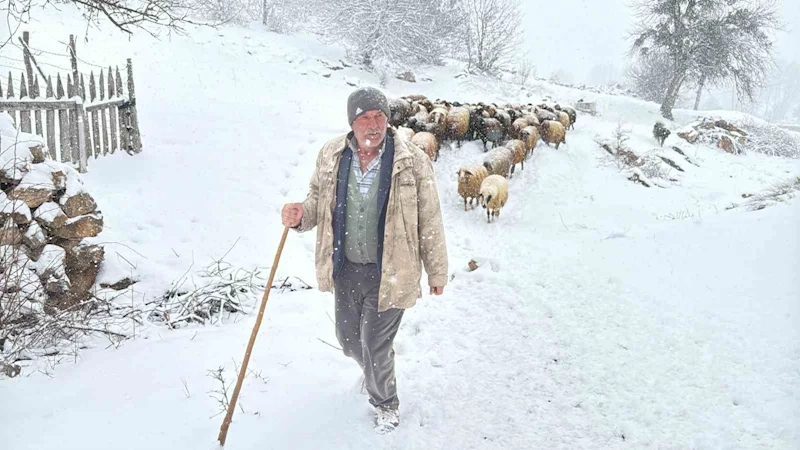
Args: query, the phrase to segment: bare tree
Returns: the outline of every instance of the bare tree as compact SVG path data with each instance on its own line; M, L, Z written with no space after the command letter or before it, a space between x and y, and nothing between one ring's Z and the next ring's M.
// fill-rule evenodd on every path
M661 108L662 116L672 120L672 110L682 88L689 82L696 79L701 89L708 82L732 81L740 96L752 99L754 92L763 82L770 65L773 43L767 32L780 27L774 1L770 0L754 4L745 0L640 0L634 5L638 25L634 29L632 35L635 39L632 48L633 53L647 54L651 50L663 52L670 60L670 79Z
M533 62L531 58L525 57L520 59L513 71L513 82L521 85L525 85L531 77L535 77L537 69Z
M310 8L305 0L186 0L187 8L200 17L220 23L231 23L239 25L245 25L255 22L260 22L269 31L284 34L292 33L302 28L309 15Z
M555 84L570 85L572 84L574 80L572 74L563 68L558 68L552 72L549 78L549 81Z
M190 24L197 24L189 18L190 10L184 0L47 0L41 2L34 0L5 0L0 7L0 12L6 12L7 24L10 40L15 35L21 24L28 23L34 6L39 7L53 6L57 4L70 4L78 7L89 22L98 23L101 18L106 19L122 32L132 34L134 29L140 29L154 36L154 33L150 26L165 28L171 31L182 32L185 25Z
M221 23L230 23L240 25L245 25L251 22L261 20L262 10L262 2L259 0L186 0L188 7L199 17Z
M631 89L640 97L646 100L659 103L663 102L670 82L671 75L674 71L671 67L671 60L665 53L657 51L652 51L644 54L636 55L626 73Z
M613 64L607 62L593 65L588 75L588 83L595 85L614 85L618 76L617 69Z
M99 17L104 17L122 31L131 34L134 27L146 30L143 26L147 24L165 26L170 29L182 30L182 25L193 22L188 19L188 12L184 7L182 0L146 0L142 1L120 0L67 0L77 5L84 11L84 15L87 19L96 21Z
M520 0L462 0L467 14L467 29L464 35L464 46L468 62L468 70L475 69L491 73L505 69L514 61L516 52L520 46L522 34L521 29L521 23Z
M315 21L314 27L326 42L343 44L351 55L359 59L365 66L372 68L378 59L387 64L418 63L440 64L449 44L460 30L463 22L459 19L462 9L457 1L425 0L321 0L314 8Z
M310 10L304 0L262 0L261 22L270 31L283 34L292 33L302 28L310 14Z
M800 113L800 64L792 62L783 61L779 63L777 68L771 73L765 86L760 93L758 104L754 105L764 119L771 121L778 121L791 119L794 105L798 105L796 110Z

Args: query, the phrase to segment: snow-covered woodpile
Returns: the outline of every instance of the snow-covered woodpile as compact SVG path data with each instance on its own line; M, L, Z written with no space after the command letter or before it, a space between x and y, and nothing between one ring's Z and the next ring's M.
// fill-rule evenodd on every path
M678 136L690 143L703 143L713 145L726 152L734 154L740 154L748 152L755 152L773 156L800 158L800 137L796 134L775 125L752 118L738 123L733 123L722 119L704 117L690 124L677 132Z
M690 143L705 143L714 145L726 152L736 154L742 153L742 149L745 144L748 133L729 122L721 119L702 118L688 125L681 130L677 132L678 136Z
M51 160L40 137L18 131L7 113L0 113L0 229L0 273L6 281L3 285L4 311L8 312L10 299L15 298L18 303L25 303L29 309L40 312L48 308L65 309L88 299L104 257L103 246L85 244L84 239L96 236L103 231L103 216L92 196L86 191L78 172L70 165ZM16 313L25 314L25 307Z

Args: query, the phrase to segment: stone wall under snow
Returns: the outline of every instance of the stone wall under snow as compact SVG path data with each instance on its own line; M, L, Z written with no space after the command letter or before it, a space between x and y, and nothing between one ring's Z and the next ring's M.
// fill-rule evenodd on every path
M86 190L78 172L70 165L50 159L41 137L17 131L8 113L0 113L0 274L5 273L7 279L13 268L20 270L14 277L17 282L8 283L1 294L7 297L15 293L28 297L28 301L60 309L70 307L88 299L104 256L104 248L99 245L88 245L82 240L99 235L103 229L103 216L92 196Z

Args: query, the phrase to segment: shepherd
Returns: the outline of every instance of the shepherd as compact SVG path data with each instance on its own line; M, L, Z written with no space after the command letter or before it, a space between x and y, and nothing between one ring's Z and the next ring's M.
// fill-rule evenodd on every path
M282 224L303 233L317 227L315 255L316 275L320 291L334 293L336 335L345 355L354 359L362 369L361 385L375 411L374 431L383 434L393 431L400 423L393 343L405 310L413 307L422 295L421 282L423 263L431 295L442 295L447 281L448 262L444 230L432 161L425 153L388 126L390 109L387 97L377 88L363 87L351 93L347 101L347 113L351 131L327 142L318 154L307 197L302 203L287 203L282 210Z

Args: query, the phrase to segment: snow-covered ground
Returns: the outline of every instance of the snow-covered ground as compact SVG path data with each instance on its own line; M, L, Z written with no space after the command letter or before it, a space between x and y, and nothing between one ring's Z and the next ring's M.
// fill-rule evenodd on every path
M459 101L529 102L548 96L563 102L597 101L600 116L581 115L560 150L542 145L511 181L510 200L496 223L487 224L482 210L465 212L455 189L458 166L484 158L477 142L442 151L435 167L447 234L452 279L442 297L426 297L406 315L395 343L402 426L388 437L372 434L370 405L358 391L358 366L321 341L335 343L332 295L311 291L272 293L226 448L420 448L555 448L800 449L800 200L756 211L726 207L800 173L800 161L753 154L733 156L710 147L689 145L673 134L664 146L679 145L696 166L671 153L685 171L670 174L677 180L664 188L635 185L611 163L594 139L609 138L620 121L632 130L631 148L643 154L655 148L650 129L659 116L658 105L624 97L594 94L535 82L526 88L480 77L455 78L457 67L417 69L415 85L393 79L386 90L392 95L419 93ZM312 36L281 36L250 29L193 30L190 37L176 36L158 41L141 34L130 38L94 30L78 50L85 60L105 66L133 58L144 152L133 157L123 153L91 161L83 180L104 214L105 230L92 241L106 244L105 277L136 268L133 302L158 296L189 269L194 272L227 252L226 261L245 268L270 266L282 231L279 214L282 204L304 198L316 153L328 138L347 131L345 102L355 83L376 84L376 76L351 68L332 70L345 53L317 43ZM0 380L0 449L200 449L213 447L222 418L213 392L221 387L208 373L220 367L232 383L255 319L252 314L234 323L174 330L153 326L136 330L136 338L116 347L102 340L52 368L26 367L21 378ZM66 12L39 15L30 28L35 47L63 53L61 38L82 31L80 19ZM313 264L314 234L289 234L277 277L296 276L315 286ZM676 111L675 130L704 112ZM465 269L472 258L481 265L474 273ZM17 49L4 48L0 54L16 55Z

